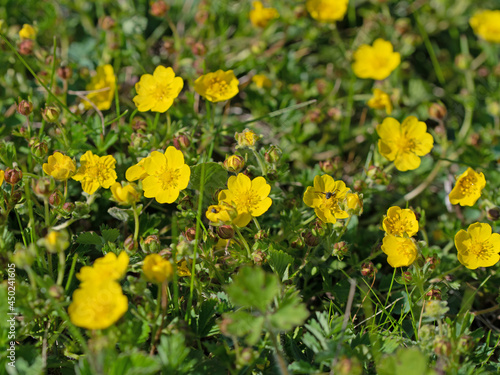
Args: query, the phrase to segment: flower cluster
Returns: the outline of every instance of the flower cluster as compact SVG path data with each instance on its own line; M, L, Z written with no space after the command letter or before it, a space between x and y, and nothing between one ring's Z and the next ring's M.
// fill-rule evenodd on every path
M419 225L414 212L409 209L402 209L399 207L394 206L389 208L383 222L382 226L386 234L381 248L384 253L388 255L387 261L394 268L406 266L410 266L417 258L418 252L415 242L411 237L415 236L419 229Z
M73 294L73 300L68 309L68 313L72 323L77 326L92 330L97 329L103 329L107 328L113 324L124 315L128 308L128 302L127 298L123 293L121 287L118 282L124 275L127 269L129 262L129 256L123 251L117 256L113 253L109 253L105 256L96 260L93 266L84 266L76 276L81 282L79 287Z
M96 71L96 75L92 77L91 82L86 86L86 90L91 91L87 96L88 101L84 101L84 106L86 110L92 108L91 102L100 110L107 110L111 107L116 89L116 79L112 65L106 63L106 65L97 67Z
M153 151L150 156L143 159L126 171L126 177L128 181L135 181L141 179L145 197L150 198L155 198L158 203L172 203L178 198L180 191L186 189L189 183L191 172L190 168L184 161L184 154L173 146L169 146L164 154L157 151Z

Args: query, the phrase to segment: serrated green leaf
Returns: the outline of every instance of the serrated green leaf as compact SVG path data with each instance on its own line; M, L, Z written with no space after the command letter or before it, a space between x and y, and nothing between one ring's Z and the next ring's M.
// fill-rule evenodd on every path
M264 318L263 316L258 316L242 310L236 311L236 312L224 314L224 320L228 323L224 326L228 333L237 337L246 337L246 342L250 345L256 344L263 330Z
M195 366L197 362L194 358L190 359L187 359L190 353L190 349L185 346L185 341L184 336L180 333L167 336L163 334L158 349L158 356L162 364L162 369L164 374L183 374L187 373Z
M293 262L293 257L286 253L281 250L277 251L276 250L272 250L269 255L268 262L273 271L277 273L281 281L286 281L288 278L288 270L290 266Z
M101 235L105 242L110 242L112 243L116 241L120 234L119 230L115 228L110 228L112 229L104 229L101 231Z
M97 234L93 232L84 232L77 237L76 242L80 244L101 246L103 245L103 241L101 237Z
M305 305L301 301L297 294L288 294L281 302L276 312L270 316L270 323L277 331L286 331L290 330L296 326L303 324L309 315L309 313Z
M188 188L200 191L201 176L203 169L205 174L204 185L204 194L203 205L206 206L212 203L213 196L217 190L226 188L227 179L228 179L226 170L220 165L214 162L207 162L209 163L204 163L191 167L191 176Z
M112 360L111 367L107 370L107 374L112 375L120 375L124 374L131 375L144 375L155 374L159 371L160 367L159 362L155 358L142 353L137 352L130 354L122 354L117 358Z
M215 323L215 307L217 304L217 300L207 300L202 303L200 310L199 315L197 320L193 320L194 329L197 333L198 337L206 337L210 332Z
M108 209L108 213L113 217L118 220L125 222L129 221L130 215L128 212L128 210L117 208L119 207L112 207Z
M235 277L232 284L228 286L226 290L231 302L235 305L245 307L255 308L263 312L265 312L268 306L279 293L279 282L276 275L264 272L261 268L254 268L246 267L241 269Z
M416 348L406 348L404 349L400 349L396 354L382 359L377 367L378 373L381 375L388 375L404 373L406 375L428 375L435 374L434 370L428 369L426 356Z

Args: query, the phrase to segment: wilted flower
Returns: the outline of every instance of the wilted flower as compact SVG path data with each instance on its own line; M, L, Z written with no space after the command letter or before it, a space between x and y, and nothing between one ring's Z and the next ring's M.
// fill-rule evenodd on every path
M402 237L406 234L409 238L413 236L419 231L419 225L414 212L409 209L402 209L396 206L388 208L387 215L383 221L383 230L389 235L397 236Z
M145 257L142 269L147 279L153 282L162 283L173 276L173 268L170 262L162 257L158 254L150 254Z
M97 92L91 92L86 96L89 101L95 104L95 106L101 111L110 109L114 97L116 86L116 79L112 65L106 64L106 65L97 67L96 71L96 75L92 77L91 82L86 86L86 90L91 91L95 91L100 90ZM91 104L86 101L83 102L85 109L89 109L92 108Z
M307 0L306 5L307 11L310 13L311 17L321 22L334 22L343 19L348 7L348 0Z
M398 237L391 235L386 235L383 240L383 243L381 248L384 253L388 255L387 262L394 268L406 266L410 266L416 259L418 254L418 251L415 244L411 238Z
M124 186L118 182L115 182L110 189L112 193L113 197L115 201L122 205L130 205L136 202L140 199L140 195L135 188L135 184L127 184Z
M391 43L382 39L376 39L372 46L364 44L359 47L353 54L354 61L352 68L356 76L360 78L369 78L377 80L382 80L388 77L399 65L401 61L400 54L393 51L393 47Z
M164 154L157 151L153 151L150 157L146 158L144 165L144 169L147 174L143 181L144 196L148 198L155 198L158 203L172 203L178 198L180 191L186 189L189 183L191 172L189 166L184 163L184 157L181 151L177 150L174 146L169 146Z
M469 22L474 32L485 40L491 42L500 43L500 10L483 10L478 12L471 18Z
M88 151L83 155L81 156L80 161L81 165L76 174L72 178L77 181L81 182L83 191L89 194L93 194L99 187L108 188L116 181L117 176L115 170L116 159L113 156L109 155L101 157L93 154L92 151Z
M139 82L135 86L137 94L133 99L134 102L140 112L150 111L164 113L171 107L175 98L177 98L183 87L184 83L182 77L176 77L174 72L171 67L166 68L162 66L157 66L153 74L146 74L142 75Z
M349 190L343 181L335 181L330 175L324 175L314 177L314 187L308 186L304 194L303 200L306 205L313 208L318 218L327 223L335 223L339 219L343 219L349 217L348 213L344 209L341 205L346 200L346 196Z
M63 181L69 179L76 171L76 163L69 157L60 153L61 152L55 152L54 154L48 157L48 162L43 164L43 171L47 174L53 177L57 180Z
M262 3L259 1L254 1L252 4L254 9L250 10L250 21L254 26L263 28L267 26L270 21L274 19L279 17L279 14L275 8L264 8Z
M380 138L378 145L379 152L387 159L394 162L396 168L401 171L413 170L420 166L421 161L419 156L423 156L429 153L433 146L434 141L432 135L426 132L427 128L426 123L419 121L415 116L409 116L401 124L393 118L388 118L384 119L383 123L378 125L376 130Z
M375 88L373 91L373 97L368 100L367 104L370 108L377 109L385 109L386 112L389 116L392 112L392 108L393 109L391 101L389 95L383 91L379 89Z
M35 39L37 33L34 27L28 24L24 24L22 28L19 32L19 37L22 39L20 40L29 39Z
M467 230L460 230L455 236L455 243L458 253L458 260L466 267L470 269L475 269L479 267L489 267L495 265L500 259L500 234L496 233L492 233L492 229L490 225L481 223L474 223L469 226Z
M237 148L249 147L253 147L260 138L256 133L251 130L247 129L246 128L243 132L239 133L235 133L235 138L237 142L238 143Z
M194 88L196 92L210 102L218 102L228 100L234 97L239 91L238 86L239 82L232 70L224 72L223 70L218 70L218 71L206 74L199 77L194 84Z
M463 174L459 176L454 187L449 195L450 204L459 204L462 206L473 206L481 196L482 189L486 186L486 181L483 173L478 173L469 167Z

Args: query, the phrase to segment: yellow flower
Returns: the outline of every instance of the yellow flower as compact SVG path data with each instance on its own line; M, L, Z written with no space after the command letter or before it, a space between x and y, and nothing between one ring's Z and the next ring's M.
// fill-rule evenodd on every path
M49 231L49 233L43 238L38 241L38 245L44 245L48 252L53 253L62 252L70 245L68 232L64 231Z
M259 136L251 130L247 129L246 128L243 132L239 133L235 133L235 139L238 143L237 148L249 147L253 147L260 138L260 136Z
M355 193L348 193L346 196L347 208L355 215L360 215L363 211L363 202L359 194Z
M419 229L419 225L414 212L409 209L402 209L396 206L388 208L387 215L383 221L383 230L389 235L404 237L405 233L409 237L413 236L417 233Z
M500 10L484 10L476 13L470 20L470 24L473 29L474 33L478 35L487 41L498 43L500 43Z
M0 170L0 185L2 185L3 184L5 172L2 170Z
M372 46L370 46L365 44L360 46L353 54L354 62L352 66L355 75L360 78L369 78L377 80L382 80L388 77L399 65L401 60L399 53L393 51L393 47L391 43L382 39L376 39Z
M374 89L373 92L373 96L367 103L367 104L370 108L377 109L385 109L387 114L390 115L393 109L391 101L389 95L383 91L379 89Z
M112 193L113 197L115 201L122 205L130 205L136 202L140 199L140 195L135 188L135 184L126 184L123 188L121 183L115 182L110 189Z
M219 70L214 73L209 73L198 78L193 85L196 92L210 102L218 102L227 100L233 98L239 91L238 87L239 83L232 70L226 72Z
M263 74L257 74L252 77L252 80L258 88L269 88L272 86L272 82L268 77Z
M98 284L110 281L117 281L125 275L129 262L129 257L125 251L122 251L118 256L111 252L108 253L103 257L96 259L93 266L85 266L81 268L79 273L75 276L81 281L81 286L84 286L88 284Z
M459 176L454 187L449 195L450 204L459 204L462 206L473 206L481 196L482 189L486 186L486 181L483 173L478 173L469 167L463 174Z
M237 215L231 207L227 205L223 204L219 204L217 205L213 205L209 206L206 212L206 216L208 220L209 220L213 223L225 222L229 222Z
M427 128L425 123L420 121L415 116L410 116L405 119L402 124L393 118L388 118L384 119L383 123L378 125L376 130L380 138L378 145L379 153L390 161L394 161L396 168L400 171L404 171L413 170L419 167L421 162L420 157L429 153L433 147L433 139L432 135L426 132Z
M68 308L68 312L71 322L77 326L92 330L97 329L103 329L107 328L113 324L124 315L128 308L128 302L127 297L123 295L122 289L118 283L114 281L108 281L100 284L89 284L85 287L77 289L73 294L73 301Z
M144 163L144 169L148 175L143 181L144 196L148 198L155 198L158 203L172 203L178 198L180 190L184 190L188 186L190 178L191 171L188 165L184 164L184 157L181 151L170 145L164 154L157 151L153 151L150 157L148 157Z
M27 39L35 39L37 33L36 30L32 26L28 24L24 24L22 28L19 32L19 36L22 40Z
M148 175L145 169L144 170L144 165L145 161L150 157L146 157L146 158L141 159L138 163L128 168L126 172L126 179L131 182L136 180L141 179L141 180L147 177Z
M346 199L346 195L349 190L343 181L335 181L330 175L323 175L314 177L314 187L308 186L302 199L307 206L314 208L316 214L321 221L328 223L336 223L337 219L343 219L348 217L348 214L341 206Z
M97 108L102 111L107 110L110 108L113 101L116 88L116 79L113 68L110 64L105 64L107 65L97 67L96 71L96 75L92 77L91 82L86 86L86 90L90 91L99 90L98 92L92 92L87 95L87 99L93 103L94 103ZM85 109L93 108L89 102L85 101L83 102Z
M406 266L410 266L416 259L418 254L418 251L414 242L411 238L398 237L391 235L386 235L383 240L383 243L381 248L384 253L388 255L387 262L394 268Z
M173 268L169 260L164 259L158 254L150 254L145 257L144 262L142 269L147 279L153 282L159 283L163 283L165 280L170 279L173 275Z
M224 168L228 171L233 173L237 173L241 171L244 168L245 164L245 159L242 157L238 155L231 155L230 157L226 156L226 158L223 164Z
M171 67L166 68L162 66L157 66L153 74L146 74L142 75L139 82L135 86L137 94L133 99L134 102L140 112L150 111L164 113L171 107L175 98L177 98L183 87L184 83L182 77L175 77L175 74Z
M278 11L274 8L264 8L262 3L259 1L254 1L252 4L254 9L250 10L250 21L254 26L263 28L267 26L270 21L274 19L279 17Z
M181 261L177 262L177 272L178 276L182 277L187 276L191 276L191 272L189 268L186 260L182 259Z
M475 223L470 225L466 231L462 229L455 236L455 243L458 253L458 260L466 267L470 269L475 269L479 267L489 267L495 265L500 259L500 234L496 233L492 233L492 229L490 225L481 223Z
M266 181L264 177L257 177L252 180L247 176L241 173L236 176L231 176L228 180L228 189L220 191L218 198L219 205L223 203L235 209L238 216L233 220L233 224L242 227L246 226L253 217L257 217L263 215L270 207L273 201L268 196L271 190L271 186Z
M80 161L81 165L76 174L72 178L77 181L81 181L83 191L89 194L93 194L99 187L108 188L116 181L117 176L115 170L116 159L113 156L109 155L101 157L94 155L91 151L87 151L84 155L81 156Z
M64 181L71 177L71 175L75 173L76 169L76 163L69 157L60 153L61 152L55 152L54 154L48 157L48 162L43 164L43 171L47 174L53 177L57 180Z
M334 22L343 19L348 7L348 0L307 0L306 7L312 18L313 18L321 22Z

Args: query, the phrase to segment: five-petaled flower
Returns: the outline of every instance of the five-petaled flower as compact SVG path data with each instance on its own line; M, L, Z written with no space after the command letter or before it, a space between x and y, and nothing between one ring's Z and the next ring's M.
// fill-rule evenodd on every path
M24 24L20 31L19 32L19 38L20 36L21 40L30 39L35 39L36 37L37 32L34 27L28 24Z
M308 0L306 3L306 7L311 17L321 22L334 22L343 19L348 7L348 0Z
M470 24L474 32L485 40L491 42L500 43L500 10L483 10L476 13L470 20Z
M462 229L455 236L455 243L458 253L458 260L466 267L470 269L475 269L479 267L489 267L495 265L500 259L500 234L496 233L492 233L492 229L490 225L481 223L475 223L470 225L466 231Z
M158 254L150 254L145 257L142 269L143 269L144 274L149 281L157 283L162 283L173 276L173 268L171 262L163 258Z
M417 248L414 242L411 238L402 237L398 237L391 235L386 235L383 240L383 243L381 248L384 253L388 255L387 262L394 268L406 266L410 266L416 259L418 254Z
M57 180L63 181L69 179L76 171L76 163L69 157L60 153L61 152L55 152L54 154L48 157L48 162L43 164L42 168L45 173L53 177Z
M402 209L396 206L388 208L387 214L383 221L383 230L389 235L401 237L407 236L410 237L414 236L419 230L419 225L414 212L409 209Z
M385 109L386 112L389 116L392 112L393 107L392 105L390 97L387 93L379 89L375 88L373 91L373 97L368 100L367 104L370 108L377 109Z
M232 70L224 72L223 70L218 70L218 71L206 74L199 77L194 84L194 88L196 92L210 102L218 102L228 100L234 97L239 91L238 86L239 82Z
M151 155L144 161L144 170L147 174L142 183L144 191L144 196L148 198L155 198L158 203L172 203L178 198L180 191L186 189L189 183L191 171L188 165L184 163L184 157L181 151L170 145L164 153L153 151Z
M316 214L321 221L328 223L335 223L339 219L343 219L349 217L349 215L345 210L347 192L350 190L343 181L335 181L330 175L323 175L314 177L314 187L308 186L302 199L307 206L314 208Z
M482 189L485 187L486 183L485 177L483 173L478 173L469 167L463 174L459 176L454 187L449 195L450 204L459 204L462 206L473 206L481 196Z
M91 102L101 111L110 109L113 100L116 88L116 79L112 65L106 63L106 65L97 67L96 71L96 75L92 77L91 82L86 86L86 90L91 91L86 97ZM85 109L93 108L91 104L87 101L83 102Z
M379 153L390 161L394 161L395 166L398 170L403 171L413 170L419 167L421 162L420 157L429 153L433 147L434 140L431 134L427 133L427 127L425 123L420 121L414 116L410 116L404 120L401 124L393 118L386 118L382 123L377 126L376 130L380 138L378 144Z
M99 258L95 260L93 266L86 266L82 267L76 276L81 283L79 287L83 287L88 284L97 283L97 284L109 281L117 281L125 275L129 262L129 257L125 251L121 251L118 256L111 252L107 253L104 257Z
M391 43L382 39L376 39L372 46L364 44L359 47L353 54L354 61L352 68L356 76L360 78L368 78L378 80L382 80L388 77L399 65L401 61L400 53L393 51L393 47Z
M265 213L272 204L272 200L268 196L271 190L271 186L266 181L264 177L257 177L252 180L247 176L241 173L236 176L231 176L227 182L228 189L221 191L218 196L219 205L224 204L236 210L237 215L232 222L239 227L243 227L247 225L253 217L258 217Z
M138 111L143 112L150 111L164 113L171 107L175 98L177 98L183 87L184 83L182 77L176 77L174 72L171 67L166 68L162 66L157 66L153 74L146 74L142 75L139 82L135 86L137 94L133 99Z
M257 27L265 28L269 23L272 20L279 17L278 11L274 8L264 8L262 3L259 1L254 1L252 4L254 9L250 10L250 20L253 25Z
M72 176L73 179L81 182L83 191L89 194L93 194L99 187L108 188L116 181L117 176L115 169L116 160L113 156L109 155L101 157L93 154L92 151L88 151L83 155L81 156L80 161L81 165L76 174Z

